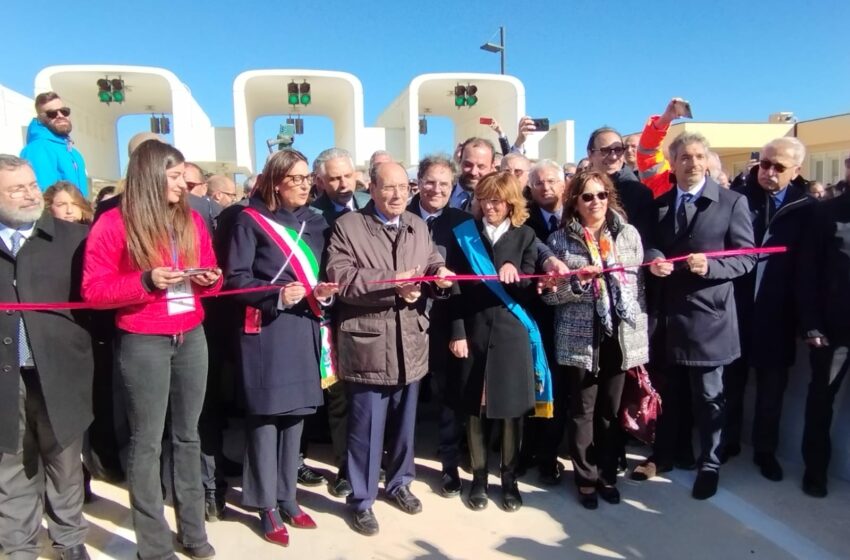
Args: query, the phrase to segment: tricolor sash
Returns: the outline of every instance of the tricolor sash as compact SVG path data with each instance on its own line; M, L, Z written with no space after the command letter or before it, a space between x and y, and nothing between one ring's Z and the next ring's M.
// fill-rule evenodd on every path
M523 325L528 332L531 346L535 378L535 417L553 418L553 401L552 378L539 330L535 322L527 313L507 292L499 281L484 281L485 285L495 294ZM474 273L478 275L496 275L497 271L494 264L488 255L474 220L467 220L452 229L454 234Z
M312 312L320 321L320 337L321 347L319 363L322 389L329 387L337 381L335 371L330 324L312 291L318 283L319 269L319 264L312 250L307 243L303 241L295 230L286 227L268 218L253 208L247 207L243 212L252 217L267 236L277 245L299 281L308 287L306 298L309 307Z

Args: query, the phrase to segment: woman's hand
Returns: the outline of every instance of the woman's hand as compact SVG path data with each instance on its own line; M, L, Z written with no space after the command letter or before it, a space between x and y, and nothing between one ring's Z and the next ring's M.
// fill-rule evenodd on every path
M449 348L453 355L458 358L463 359L468 358L469 353L468 348L467 339L456 340L450 341Z
M216 268L211 270L207 271L202 274L190 276L190 279L195 283L201 286L206 287L210 286L216 283L221 276L222 272L220 268Z
M602 271L601 267L594 265L588 265L576 271L576 273L582 285L586 285L588 283L594 278L600 275Z
M287 284L281 289L280 294L281 301L287 306L293 306L300 302L306 294L306 290L304 286L301 282L295 281Z
M326 300L339 292L339 283L334 283L321 282L316 285L313 291L314 296L319 300Z
M182 272L178 270L174 270L170 267L158 267L151 270L151 281L157 289L167 289L169 286L181 283L185 277Z
M444 266L438 270L436 275L442 278L449 276L454 276L454 272L453 272ZM442 289L446 289L451 287L453 283L449 280L435 280L434 282L436 286Z
M537 285L537 293L541 295L544 291L557 292L557 284L560 277L554 272L548 272L546 276L538 280Z
M509 284L514 283L518 283L520 280L519 274L516 268L512 263L506 262L500 267L498 275L499 275L499 280L503 283Z

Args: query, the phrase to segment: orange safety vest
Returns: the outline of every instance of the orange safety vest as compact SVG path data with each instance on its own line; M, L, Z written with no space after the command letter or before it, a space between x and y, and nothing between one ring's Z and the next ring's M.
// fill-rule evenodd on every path
M670 180L671 168L669 163L660 147L667 134L669 127L661 129L656 128L655 123L660 117L656 114L648 119L640 138L637 153L637 165L641 182L651 189L656 199L673 187Z

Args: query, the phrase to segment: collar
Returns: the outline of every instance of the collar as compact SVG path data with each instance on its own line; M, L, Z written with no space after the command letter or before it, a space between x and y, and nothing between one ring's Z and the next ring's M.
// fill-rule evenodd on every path
M696 185L687 190L682 189L681 185L677 184L676 188L677 194L677 204L683 196L687 194L692 195L694 199L699 198L703 189L706 184L706 179L705 177Z
M562 216L563 211L563 207L555 212L550 212L546 210L539 206L538 206L544 221L548 227L548 224L551 216L555 216L560 224Z
M2 223L0 223L0 238L5 244L7 248L11 249L12 243L12 237L16 231L23 235L24 239L27 240L32 236L36 226L36 222L32 222L32 223L21 226L17 228L13 228Z
M418 210L420 215L422 219L426 221L430 217L434 217L436 218L442 215L443 209L438 210L437 212L431 213L427 211L422 207L420 202L418 205Z
M769 196L774 199L776 203L776 207L779 208L784 202L789 189L790 183L786 187L779 191L775 193L770 193Z
M341 212L346 209L354 211L354 206L353 202L354 198L352 195L352 197L347 205L341 205L336 202L332 200L328 197L328 199L336 212Z
M506 217L497 227L490 224L485 220L482 221L486 235L494 245L504 233L506 233L510 227L511 223L510 219Z
M391 219L387 217L376 208L374 210L376 216L381 223L381 224L385 226L390 225L400 226L400 216L396 216Z

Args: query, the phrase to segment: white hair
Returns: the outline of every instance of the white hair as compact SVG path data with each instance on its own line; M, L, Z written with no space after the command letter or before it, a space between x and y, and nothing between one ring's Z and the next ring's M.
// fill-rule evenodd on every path
M770 148L776 151L785 150L790 152L795 165L801 166L805 158L806 152L805 145L798 139L794 137L781 137L773 140L766 144L762 149L763 152Z

